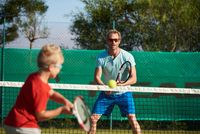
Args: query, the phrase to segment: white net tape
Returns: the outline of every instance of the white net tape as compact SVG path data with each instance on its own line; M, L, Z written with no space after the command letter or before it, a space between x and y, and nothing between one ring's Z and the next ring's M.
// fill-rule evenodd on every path
M78 90L86 90L103 91L126 91L137 92L154 93L166 93L183 94L196 94L200 95L200 89L186 88L178 88L160 87L145 87L127 86L119 86L115 88L112 88L112 89L107 86L99 85L92 85L74 84L58 84L50 83L50 86L54 89L60 89L71 90L69 89ZM0 87L22 87L23 83L24 82L20 82L4 81L0 81Z

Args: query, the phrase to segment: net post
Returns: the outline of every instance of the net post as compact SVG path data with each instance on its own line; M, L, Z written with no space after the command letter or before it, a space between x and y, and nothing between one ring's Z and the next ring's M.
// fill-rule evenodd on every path
M115 29L115 20L113 20L112 23L112 28Z
M5 27L6 19L5 14L2 15L3 19L3 32L2 30L3 34L2 33L3 37L3 42L1 50L1 75L0 78L1 76L1 81L4 81L4 50L6 39ZM1 87L0 88L1 92L0 90L0 94L1 98L0 96L1 104L0 102L1 107L0 105L1 111L0 110L1 117L1 125L3 125L3 106L4 102L3 104L4 90L3 92L4 88L3 86Z
M112 120L112 114L111 112L110 119L110 130L112 130L113 123Z

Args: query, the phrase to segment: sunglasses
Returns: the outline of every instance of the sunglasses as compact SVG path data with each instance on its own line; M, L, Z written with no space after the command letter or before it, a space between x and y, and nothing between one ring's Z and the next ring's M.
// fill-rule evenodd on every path
M55 64L54 67L61 69L62 69L62 65L60 64Z
M110 42L114 42L112 41L117 42L120 40L118 39L110 39L112 38L108 39L109 41Z

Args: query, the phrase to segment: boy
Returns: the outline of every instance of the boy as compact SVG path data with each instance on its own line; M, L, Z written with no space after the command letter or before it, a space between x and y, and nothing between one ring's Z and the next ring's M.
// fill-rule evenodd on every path
M38 71L31 74L29 76L22 87L15 103L4 122L6 134L40 134L41 132L37 122L49 119L64 113L67 114L72 114L71 109L73 108L73 104L67 99L59 93L53 90L48 84L48 80L52 78L55 79L61 70L64 59L62 52L59 46L54 45L50 44L42 47L41 51L40 51L37 59ZM47 104L49 99L64 105L52 110L46 110Z

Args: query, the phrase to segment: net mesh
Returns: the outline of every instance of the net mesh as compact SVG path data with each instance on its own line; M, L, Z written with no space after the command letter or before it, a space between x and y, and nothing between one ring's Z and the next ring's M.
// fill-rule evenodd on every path
M129 87L128 91L133 93L134 99L137 119L142 129L142 132L147 134L152 133L186 133L190 134L191 133L196 134L200 132L199 128L200 118L200 89L174 88L133 87ZM97 97L100 92L110 90L107 86L88 85L68 84L57 84L51 83L52 87L72 101L77 96L83 96L84 100L91 110ZM52 133L71 133L75 134L80 133L85 133L79 126L77 122L75 117L71 115L61 115L53 119L39 123L43 133L47 134ZM131 133L131 129L129 124L127 118L121 116L119 108L116 105L110 117L104 116L99 120L98 125L97 133L121 133L126 134ZM17 96L19 92L20 88L19 86L23 84L22 82L0 82L3 91L2 98L2 114L3 120L15 102ZM48 109L54 109L60 105L50 100L48 104ZM111 89L114 90L122 90L123 86L118 89ZM125 86L123 90L128 90ZM4 133L3 128L0 133ZM169 91L166 93L160 91Z
M188 53L136 52L131 52L135 58L136 63L137 75L138 80L134 88L124 87L119 90L126 90L132 92L134 97L137 118L143 133L151 134L156 133L177 134L175 133L195 134L200 133L199 127L200 121L200 101L199 97L200 79L200 73L199 69L200 63L200 57L199 53ZM65 96L72 101L77 96L82 95L91 110L100 91L108 89L102 88L95 85L89 85L92 83L96 57L102 50L63 50L65 61L60 76L60 83L70 83L70 85L61 84L55 84L54 79L49 82L53 84L53 88ZM5 83L0 87L1 121L0 134L4 134L3 125L3 121L6 116L13 105L20 90L21 85L30 73L37 70L36 60L39 49L27 50L29 49L1 49L1 64L0 68L1 72L1 81ZM81 133L85 133L79 126L74 116L66 116L62 115L50 120L40 123L43 133L47 134L54 133L69 133L74 134ZM126 118L121 117L119 109L116 105L110 117L102 117L98 122L97 133L116 133L125 134L131 133L130 126ZM48 104L48 109L52 109L58 107L58 104L51 101ZM160 88L162 87L169 87L167 88Z

